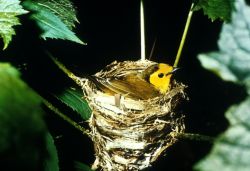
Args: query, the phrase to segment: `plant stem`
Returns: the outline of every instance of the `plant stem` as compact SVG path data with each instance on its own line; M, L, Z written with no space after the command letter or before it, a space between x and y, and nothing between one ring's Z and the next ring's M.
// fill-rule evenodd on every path
M59 68L60 69L70 78L78 85L81 86L81 81L80 83L79 77L78 77L69 70L60 62L50 54L49 55L50 57L53 61Z
M141 41L141 60L145 60L146 59L145 55L146 57L145 48L146 50L145 39L145 31L144 16L144 11L143 0L141 0L140 3L140 25Z
M214 141L214 138L209 136L197 134L189 133L177 133L177 138L184 139L194 140L199 141L207 141L211 143L215 142Z
M52 111L64 120L70 124L74 127L79 130L84 134L87 134L87 131L82 127L70 118L64 114L60 111L49 102L45 99L43 97L43 103Z
M87 131L82 127L70 118L64 114L58 109L51 104L51 103L46 100L47 99L41 98L43 99L43 103L51 110L60 117L73 126L77 129L81 131L83 134L87 134ZM70 78L74 81L80 86L81 86L81 83L78 77L75 75L69 70L61 63L49 53L48 54L53 61L59 68L60 69Z
M179 62L180 58L183 48L186 38L187 34L190 24L193 12L193 9L192 11L194 4L193 2L189 11L189 12L186 22L182 37L178 50L175 60L174 65L172 66L176 67L177 67L177 66Z

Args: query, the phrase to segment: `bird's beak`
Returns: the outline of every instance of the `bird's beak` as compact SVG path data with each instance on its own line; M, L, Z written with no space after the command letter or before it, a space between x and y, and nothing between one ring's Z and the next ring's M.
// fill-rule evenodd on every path
M176 71L180 69L181 68L175 67L174 67L172 71L170 73L172 74L176 72Z
M170 75L174 73L181 68L174 67L172 71L166 74L169 75Z

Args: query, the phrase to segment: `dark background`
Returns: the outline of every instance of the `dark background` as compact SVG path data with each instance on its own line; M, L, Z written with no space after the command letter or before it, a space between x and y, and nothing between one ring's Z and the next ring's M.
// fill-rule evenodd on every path
M128 60L138 60L140 55L139 0L133 0L119 1L115 0L101 1L94 0L90 1L81 1L73 0L78 12L77 16L80 23L76 25L75 31L78 37L89 44L85 46L67 41L48 39L45 41L39 38L38 39L39 31L36 25L25 16L21 16L22 26L15 27L17 32L7 50L1 53L2 59L13 63L21 70L23 79L33 88L42 95L53 101L49 93L60 92L66 87L74 85L51 61L44 51L49 51L52 55L56 57L72 71L78 75L93 74L101 69L108 64L115 60L121 61ZM211 73L203 69L197 59L197 54L217 50L217 42L222 24L220 21L211 22L201 11L194 13L190 29L179 66L182 69L175 75L175 79L188 85L187 92L190 100L183 104L180 108L185 115L186 132L215 136L224 131L228 125L227 121L224 117L224 112L231 104L236 103L243 99L245 95L243 88L221 80ZM152 60L166 63L173 64L177 51L191 2L180 0L173 1L155 0L145 0L146 43L147 51L149 55L154 40L157 39L153 57ZM67 123L48 111L48 116L46 116L46 120L55 140L58 150L61 170L72 170L73 166L73 161L79 161L90 165L94 160L94 154L92 142L77 130ZM208 142L202 142L182 140L167 150L165 156L162 156L149 170L192 170L193 164L206 155L212 147ZM77 121L82 121L77 115L59 103L58 107L65 111Z

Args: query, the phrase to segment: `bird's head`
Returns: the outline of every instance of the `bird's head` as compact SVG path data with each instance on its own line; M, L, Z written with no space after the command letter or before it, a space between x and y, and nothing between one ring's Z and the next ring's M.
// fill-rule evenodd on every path
M168 91L171 78L172 74L179 68L176 68L164 63L158 63L160 64L155 64L149 67L144 71L146 73L144 73L146 80L150 83L159 91L163 94L167 92Z

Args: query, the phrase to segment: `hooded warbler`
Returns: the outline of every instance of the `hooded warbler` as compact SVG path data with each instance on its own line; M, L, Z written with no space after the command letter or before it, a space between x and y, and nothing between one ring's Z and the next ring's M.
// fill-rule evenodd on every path
M94 76L90 78L92 81L97 87L99 89L105 93L111 95L120 94L126 97L130 97L132 98L146 100L146 99L153 98L161 94L165 94L169 89L170 80L172 75L177 69L167 64L161 63L157 64L154 64L150 66L144 70L140 73L136 73L130 74L115 78L102 78L96 77Z

